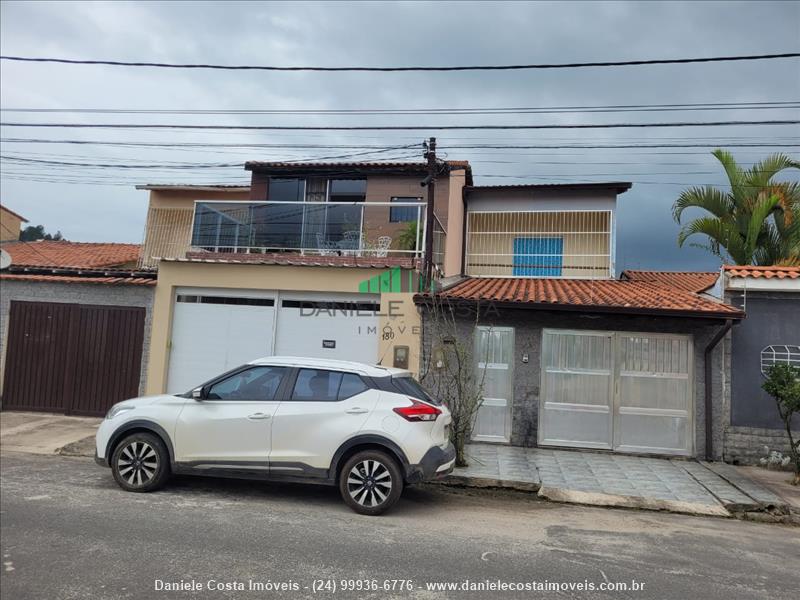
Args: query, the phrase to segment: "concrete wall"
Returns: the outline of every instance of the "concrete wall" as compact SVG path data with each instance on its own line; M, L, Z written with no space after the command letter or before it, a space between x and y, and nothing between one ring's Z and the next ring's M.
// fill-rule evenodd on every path
M268 290L340 293L358 293L360 282L385 273L384 269L344 267L281 266L277 265L160 262L158 283L155 290L152 334L150 342L151 351L148 372L147 393L152 394L162 393L166 385L171 334L173 299L177 287L218 288L250 290ZM390 362L393 344L410 345L409 338L405 334L394 341L379 346ZM404 330L410 335L413 330L415 314L402 307L402 321L408 325ZM400 298L404 306L408 303L408 298ZM380 326L377 335L386 323L379 321ZM386 301L382 298L382 313L386 312L383 307Z
M381 315L379 321L378 335L379 339L379 357L378 364L393 367L394 347L399 346L406 346L409 352L408 368L416 377L420 373L421 319L420 313L413 301L414 293L381 293Z
M745 310L748 317L734 327L726 342L726 350L730 357L730 403L725 413L725 445L724 452L726 461L744 464L754 464L767 453L764 447L784 453L788 452L788 437L778 413L775 400L760 388L764 381L760 365L761 350L767 346L777 344L800 345L800 294L774 291L746 291L729 290L726 294L726 301ZM796 439L800 437L800 417L796 416L793 425Z
M489 307L481 316L478 323L482 325L506 326L515 328L515 351L511 445L536 446L539 414L542 330L546 328L576 329L685 334L692 335L695 366L693 375L694 389L694 451L696 456L704 457L705 447L704 373L703 358L705 346L722 325L715 322L696 319L662 318L640 316L590 315L574 312L556 312L516 309L493 309ZM713 399L713 439L715 458L722 458L724 426L723 350L718 346L712 356L714 362ZM475 315L466 309L458 309L458 337L466 343L471 343L475 322ZM423 335L425 356L429 352L430 336L425 333L432 328L430 311L425 310L423 317ZM522 356L528 354L528 363L522 363Z
M444 246L444 277L450 277L462 274L462 261L464 241L464 226L465 212L463 190L466 180L466 173L462 170L451 171L448 189L448 207L447 220L445 224L446 234ZM437 195L440 193L437 187Z
M147 366L149 358L154 294L155 290L153 286L134 285L114 285L87 283L58 283L15 281L3 281L0 296L0 368L0 391L1 393L6 360L6 347L8 332L8 319L11 300L45 302L59 302L92 305L127 306L144 307L146 311L144 329L144 337L139 390L142 395L146 387Z

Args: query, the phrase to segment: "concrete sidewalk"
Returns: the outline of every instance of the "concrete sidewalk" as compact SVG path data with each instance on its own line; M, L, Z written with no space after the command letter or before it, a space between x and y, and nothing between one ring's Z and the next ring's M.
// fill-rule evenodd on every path
M7 451L21 452L37 454L54 454L66 446L78 444L87 447L86 439L93 437L102 419L89 417L78 417L32 412L15 412L1 411L0 416L0 449Z
M759 520L790 520L791 507L789 502L748 477L736 467L722 463L703 463L690 460L652 458L586 451L556 450L537 448L525 448L486 444L473 444L468 447L469 467L456 469L445 483L475 487L502 487L536 492L539 497L554 501L592 505L662 510L689 514L719 516L743 516L747 518L763 515Z

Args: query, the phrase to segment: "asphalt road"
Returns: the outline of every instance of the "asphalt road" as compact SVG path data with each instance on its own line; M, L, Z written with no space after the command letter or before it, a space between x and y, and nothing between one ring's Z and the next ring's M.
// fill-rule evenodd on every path
M409 489L390 515L374 518L356 515L344 506L332 488L195 478L177 478L164 491L151 494L125 493L116 486L109 471L84 458L4 454L0 472L0 545L2 552L0 588L4 600L87 598L427 598L610 598L795 599L800 588L800 528L730 520L552 504L521 494L470 492L426 486ZM643 582L641 591L428 591L426 583L486 582L528 584L547 582L570 585ZM199 583L202 591L155 591L156 581ZM282 583L297 590L280 593L247 589L251 581L264 585ZM350 592L342 589L357 579L380 588ZM233 587L240 582L246 590L207 590L209 580ZM336 582L336 591L313 592L314 581ZM411 581L412 590L400 590L391 580Z

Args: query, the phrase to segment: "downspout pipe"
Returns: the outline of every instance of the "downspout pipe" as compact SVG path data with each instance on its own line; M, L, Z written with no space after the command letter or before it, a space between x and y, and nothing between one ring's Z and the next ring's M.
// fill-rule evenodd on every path
M704 384L705 432L705 458L709 461L713 461L713 410L712 395L713 391L712 378L713 372L711 359L711 355L716 347L719 343L731 329L733 325L733 320L727 319L723 327L721 327L705 347L704 354L704 367L705 371Z

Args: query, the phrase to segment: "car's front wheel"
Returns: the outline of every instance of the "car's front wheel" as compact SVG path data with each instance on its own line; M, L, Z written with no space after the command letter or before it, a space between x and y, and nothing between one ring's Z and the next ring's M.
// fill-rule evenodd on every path
M154 435L149 433L140 432L127 436L116 447L112 455L111 466L114 478L124 490L134 492L147 492L156 490L165 484L170 475L169 454L161 439Z
M367 515L377 515L381 514L393 506L400 497L403 487L403 478L397 462L386 453L375 450L366 450L355 454L347 460L343 466L339 476L339 484L340 492L346 504L356 512Z

